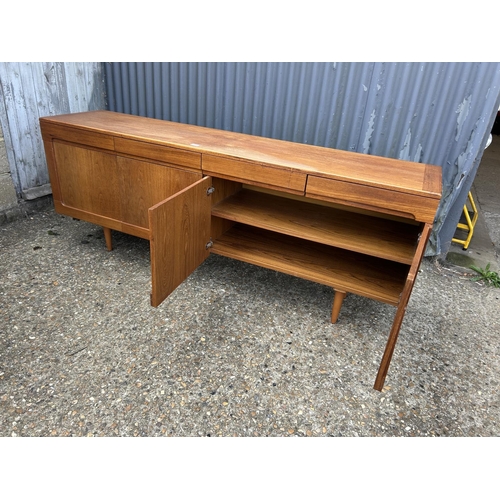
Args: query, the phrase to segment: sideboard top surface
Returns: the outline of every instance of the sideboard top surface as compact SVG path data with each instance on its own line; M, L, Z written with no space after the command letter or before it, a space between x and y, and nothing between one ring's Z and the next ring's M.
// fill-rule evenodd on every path
M351 152L234 132L143 117L109 111L92 111L86 112L44 117L41 122L111 135L144 142L148 142L210 155L220 156L237 160L245 160L288 170L299 171L319 177L329 178L385 188L390 190L414 194L438 200L441 196L441 167L437 166L359 153Z

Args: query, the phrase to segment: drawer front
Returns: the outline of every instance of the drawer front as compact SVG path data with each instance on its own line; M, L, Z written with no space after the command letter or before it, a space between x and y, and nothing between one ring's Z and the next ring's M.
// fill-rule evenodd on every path
M252 184L263 187L278 189L295 194L304 194L307 175L302 172L290 169L264 165L252 162L235 160L228 158L207 155L203 155L203 171L205 175L210 175L240 182Z
M131 155L149 160L154 160L175 165L181 166L192 169L201 170L201 154L199 153L173 148L166 146L121 138L115 138L115 149L118 153L122 153Z
M377 211L419 221L433 223L439 200L418 195L398 192L387 189L379 188L314 176L309 176L307 182L306 197L319 199L374 211Z
M114 144L113 137L105 134L79 129L72 128L67 126L63 126L50 123L44 123L41 119L41 127L42 135L44 140L50 140L57 139L62 141L71 142L80 145L88 146L112 151L114 148Z

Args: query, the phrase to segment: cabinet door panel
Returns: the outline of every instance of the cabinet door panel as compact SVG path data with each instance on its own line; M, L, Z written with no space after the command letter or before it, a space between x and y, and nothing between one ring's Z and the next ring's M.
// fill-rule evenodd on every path
M149 209L149 223L151 234L150 244L151 254L152 287L151 300L152 306L156 307L171 293L209 256L210 252L206 245L210 239L211 197L206 193L211 184L211 177L205 177L187 188Z
M120 187L122 203L122 216L124 222L145 228L149 228L148 209L166 199L202 178L201 172L188 171L164 166L153 163L118 156L118 167L120 174Z
M56 141L54 141L54 150L57 174L63 204L86 212L118 220L121 220L121 206L119 188L119 177L116 164L116 158L114 154L106 153Z

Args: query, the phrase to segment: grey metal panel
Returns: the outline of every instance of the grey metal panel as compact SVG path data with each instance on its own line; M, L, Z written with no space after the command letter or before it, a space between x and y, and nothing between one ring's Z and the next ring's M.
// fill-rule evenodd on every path
M0 63L0 122L3 129L10 168L17 194L28 199L39 194L51 193L42 139L39 124L39 117L51 115L105 108L105 101L102 63L19 62Z
M128 113L358 152L439 165L443 167L443 198L427 254L446 252L460 215L453 206L460 208L465 200L500 103L500 63L388 63L380 62L358 63L249 63L106 63L109 109Z

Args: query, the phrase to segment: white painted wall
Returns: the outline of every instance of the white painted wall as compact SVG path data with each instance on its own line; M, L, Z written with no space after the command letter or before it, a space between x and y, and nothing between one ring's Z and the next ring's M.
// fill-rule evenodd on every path
M7 154L5 145L5 141L3 135L2 128L0 125L0 212L8 210L16 206L18 201L11 175L9 164L7 158Z
M96 62L1 62L0 67L0 125L3 130L3 136L0 142L0 212L13 206L20 200L32 200L51 193L50 183L39 124L39 118L44 116L92 110L105 108L104 81L102 63Z

